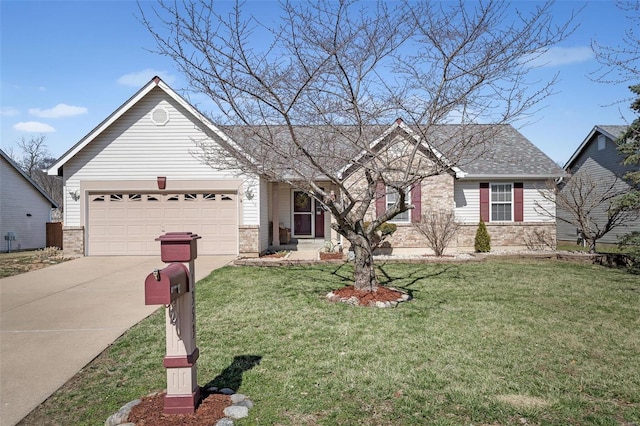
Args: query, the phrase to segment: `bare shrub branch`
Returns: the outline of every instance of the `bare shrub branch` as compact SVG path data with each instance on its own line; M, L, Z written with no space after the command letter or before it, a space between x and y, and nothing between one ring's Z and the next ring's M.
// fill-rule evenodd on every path
M442 256L459 229L461 225L456 219L455 214L453 210L439 210L431 209L422 215L421 222L413 224L414 228L420 232L428 241L428 245L434 252L436 256Z
M547 189L538 191L542 197L549 201L555 200L557 210L553 211L541 203L536 203L536 210L559 221L576 226L578 232L588 244L590 253L596 252L596 242L614 229L623 226L632 221L638 219L640 212L630 209L626 209L616 201L630 190L620 179L613 179L609 181L597 180L585 171L579 171L575 174L570 176L558 187L553 182L549 183Z

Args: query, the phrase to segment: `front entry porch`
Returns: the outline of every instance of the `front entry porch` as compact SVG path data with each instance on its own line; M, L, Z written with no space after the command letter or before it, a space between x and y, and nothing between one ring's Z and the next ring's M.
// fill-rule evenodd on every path
M272 251L281 251L285 250L295 252L293 251L306 252L318 252L326 246L327 242L324 238L300 239L294 239L296 238L290 240L287 244L282 243L277 246L273 245L268 248Z
M322 205L303 191L284 183L272 183L270 187L270 212L269 249L275 251L282 250L301 251L320 250L329 240L338 238L331 229L331 215ZM317 183L322 188L331 188L331 183Z

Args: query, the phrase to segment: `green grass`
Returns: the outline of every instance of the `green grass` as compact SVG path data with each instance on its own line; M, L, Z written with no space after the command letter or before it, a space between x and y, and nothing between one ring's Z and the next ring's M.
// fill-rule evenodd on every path
M358 308L325 302L325 293L351 282L350 266L268 268L226 267L197 284L198 346L201 354L198 364L198 383L234 387L255 401L249 417L237 425L302 425L306 424L345 425L533 425L629 425L640 420L640 281L637 276L597 266L544 261L496 261L448 265L382 265L379 276L394 286L410 291L415 300L391 309ZM127 401L165 387L164 356L164 317L158 311L126 334L25 420L24 424L76 424L98 425Z

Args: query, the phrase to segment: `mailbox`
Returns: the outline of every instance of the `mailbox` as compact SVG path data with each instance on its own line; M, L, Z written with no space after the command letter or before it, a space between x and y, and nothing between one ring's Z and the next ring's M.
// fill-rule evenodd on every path
M166 263L173 262L181 262L185 263L196 259L197 255L197 239L200 239L201 237L190 232L169 232L155 239L161 242L161 260Z
M145 280L145 305L168 305L182 296L189 291L189 271L187 267L180 263L173 263L160 270L157 270L147 276Z

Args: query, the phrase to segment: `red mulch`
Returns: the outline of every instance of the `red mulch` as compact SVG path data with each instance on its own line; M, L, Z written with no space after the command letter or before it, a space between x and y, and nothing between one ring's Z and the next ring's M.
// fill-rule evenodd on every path
M320 259L323 260L343 259L344 258L344 254L342 253L336 253L320 252Z
M164 406L164 394L158 394L156 395L142 398L142 402L133 408L130 413L127 421L134 423L138 426L155 426L159 425L168 426L210 426L215 425L217 421L225 417L223 411L232 404L229 395L217 394L205 395L202 401L194 414L184 415L167 415L163 414Z
M376 302L391 302L396 301L405 294L401 292L387 287L379 286L375 292L363 291L357 290L352 286L348 286L337 290L334 290L335 300L348 299L355 296L358 300L360 306L375 306Z

